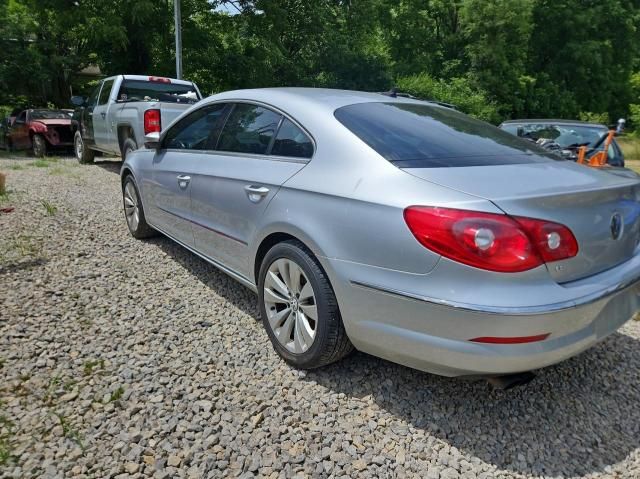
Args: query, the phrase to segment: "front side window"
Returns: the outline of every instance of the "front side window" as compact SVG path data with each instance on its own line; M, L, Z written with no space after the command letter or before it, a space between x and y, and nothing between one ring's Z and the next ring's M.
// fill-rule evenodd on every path
M17 123L25 123L26 119L26 111L22 111L17 117L15 121Z
M201 150L210 150L214 149L219 133L221 124L226 112L226 104L214 104L199 109L188 115L173 126L167 133L163 141L163 148L172 149Z
M115 80L108 80L103 83L103 86L99 96L98 105L104 105L108 103L109 98L114 81Z
M86 105L89 107L95 106L97 103L98 96L100 92L102 84L102 83L95 88L93 90L87 100Z
M560 157L551 154L532 143L516 137L487 123L477 120L451 109L427 103L371 102L344 106L333 112L336 119L379 154L399 167L419 168L460 167L559 161Z
M266 154L281 118L281 115L263 107L251 104L237 103L231 113L223 129L219 139L217 149L223 151L257 154Z
M313 154L313 144L307 135L291 121L285 118L283 121L277 134L271 152L272 155L287 157L310 158Z

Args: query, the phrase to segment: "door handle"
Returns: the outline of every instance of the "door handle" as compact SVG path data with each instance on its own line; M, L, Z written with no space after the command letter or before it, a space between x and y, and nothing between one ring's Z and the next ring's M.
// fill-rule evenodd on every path
M248 185L244 187L244 188L247 195L250 201L257 203L263 199L269 192L269 189L262 186Z
M104 119L106 116L106 112L101 112L101 117Z
M188 186L191 179L191 177L187 175L178 175L177 178L179 187L183 189L184 189Z

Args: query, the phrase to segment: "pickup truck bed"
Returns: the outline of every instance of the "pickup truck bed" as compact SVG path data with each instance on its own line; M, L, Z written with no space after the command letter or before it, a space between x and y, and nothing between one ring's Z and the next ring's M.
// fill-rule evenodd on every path
M109 155L120 156L124 159L128 153L143 145L145 133L159 131L170 123L184 111L203 97L195 84L187 81L160 77L133 75L119 75L103 79L88 98L73 97L72 101L76 107L72 121L72 127L74 135L74 151L79 161L85 163L93 161L96 151Z

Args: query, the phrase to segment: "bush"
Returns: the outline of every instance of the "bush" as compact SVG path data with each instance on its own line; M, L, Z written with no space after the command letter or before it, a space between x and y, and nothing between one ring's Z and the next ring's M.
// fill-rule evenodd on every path
M605 112L606 113L583 112L579 112L579 119L583 121L591 122L596 123L600 123L605 125L609 125L610 120L609 118L609 114Z
M454 78L450 80L436 79L425 73L397 78L396 85L399 90L427 100L435 100L453 104L461 111L481 120L496 123L500 121L497 105L489 100L485 92L474 87L467 78Z

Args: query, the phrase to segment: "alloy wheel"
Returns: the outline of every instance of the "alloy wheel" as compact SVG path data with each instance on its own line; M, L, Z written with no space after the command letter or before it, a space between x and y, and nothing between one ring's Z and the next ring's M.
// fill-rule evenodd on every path
M138 227L140 218L140 214L137 195L133 183L130 181L126 183L124 191L124 204L126 220L131 231L136 231Z
M292 353L299 354L306 352L313 344L316 334L318 321L317 304L312 285L301 267L292 260L285 258L281 258L274 261L269 267L264 282L264 304L269 324L277 340Z

